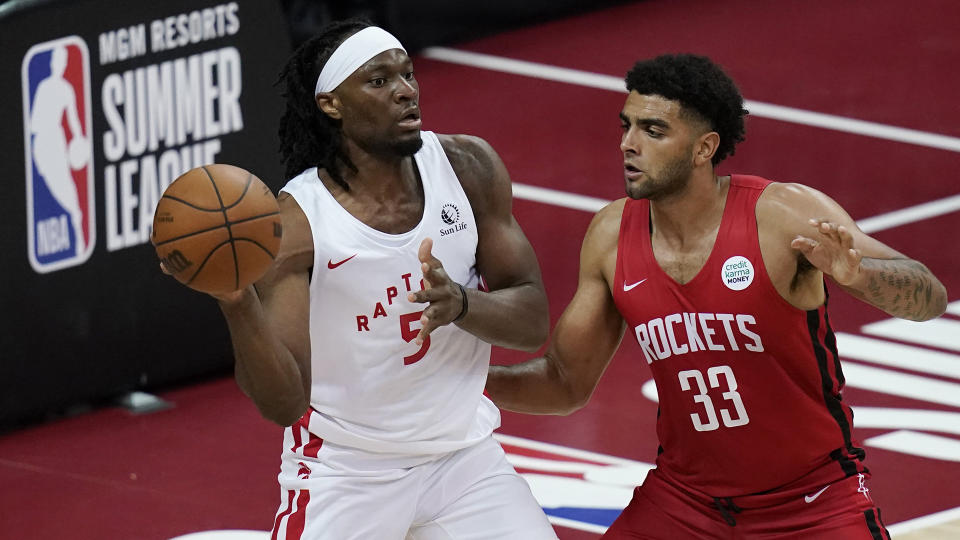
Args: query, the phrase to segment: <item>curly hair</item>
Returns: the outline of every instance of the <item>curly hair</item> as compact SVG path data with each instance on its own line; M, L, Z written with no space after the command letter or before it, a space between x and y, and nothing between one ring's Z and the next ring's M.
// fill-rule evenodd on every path
M285 106L279 125L279 151L285 166L285 176L290 178L311 167L325 168L336 183L349 192L349 186L342 176L341 164L356 172L356 168L341 147L342 140L340 121L331 118L320 110L315 101L315 85L320 73L330 56L347 37L372 24L365 19L350 19L329 24L317 35L301 44L294 52L281 70L275 86L279 86L281 95L285 100Z
M627 74L625 80L628 91L635 91L643 95L657 95L680 103L685 112L694 114L709 125L711 129L719 134L720 142L712 160L714 166L735 152L735 146L745 139L744 116L749 113L743 106L743 99L735 84L725 72L708 58L692 54L660 55L652 59L637 62Z

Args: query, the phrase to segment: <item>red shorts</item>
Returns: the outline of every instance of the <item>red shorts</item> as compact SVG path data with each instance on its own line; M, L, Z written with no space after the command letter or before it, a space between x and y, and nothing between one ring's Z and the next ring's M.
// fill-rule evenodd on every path
M713 498L701 493L696 493L666 478L662 472L655 469L650 471L642 485L636 488L632 500L602 538L603 540L640 539L721 539L726 540L756 538L799 539L888 540L889 536L880 518L880 511L873 502L864 484L869 475L855 475L824 486L812 492L793 490L730 498Z

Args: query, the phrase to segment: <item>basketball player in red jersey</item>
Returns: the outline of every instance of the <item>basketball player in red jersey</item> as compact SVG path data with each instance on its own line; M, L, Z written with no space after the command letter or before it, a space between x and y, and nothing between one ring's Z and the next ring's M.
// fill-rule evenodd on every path
M889 538L865 484L864 453L851 438L852 410L840 399L844 381L826 309L825 275L852 295L897 317L920 321L942 315L948 299L944 287L926 267L863 233L837 203L813 188L740 175L717 177L715 167L743 138L743 100L733 82L707 58L690 55L668 55L637 63L625 78L630 93L620 114L627 198L613 202L595 215L582 244L578 291L557 324L545 356L518 365L491 367L486 388L491 399L503 409L536 414L567 414L585 405L626 331L633 335L652 371L659 396L658 435L661 447L655 466L604 538L799 538L878 539Z
M421 131L419 89L411 59L394 35L361 21L335 22L298 48L279 75L286 106L280 125L281 152L290 178L278 197L283 225L282 246L272 271L254 286L218 298L229 327L234 348L237 382L265 417L285 427L280 471L281 503L273 522L273 540L556 540L555 533L524 480L512 468L491 432L500 424L499 410L482 394L492 345L535 351L546 339L550 323L539 267L531 246L512 215L510 178L500 158L486 142L475 137Z

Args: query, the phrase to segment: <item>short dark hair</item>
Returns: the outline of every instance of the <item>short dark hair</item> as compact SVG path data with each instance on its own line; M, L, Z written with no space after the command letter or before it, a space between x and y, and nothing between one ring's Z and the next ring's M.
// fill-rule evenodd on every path
M735 145L745 139L744 116L749 113L743 106L743 99L735 84L722 68L706 57L691 54L660 55L652 59L637 62L627 74L625 80L628 91L635 91L643 95L656 95L679 102L686 112L693 112L709 125L711 129L720 135L720 143L712 159L714 166L735 152Z
M351 19L332 23L321 30L319 34L300 45L291 56L281 70L276 84L285 100L285 108L280 120L279 131L279 151L285 166L285 175L290 178L311 167L325 168L338 185L349 191L349 186L343 178L340 167L341 163L354 170L355 166L343 152L340 125L340 121L332 119L318 108L315 99L315 86L320 73L330 56L346 38L372 24L364 19Z

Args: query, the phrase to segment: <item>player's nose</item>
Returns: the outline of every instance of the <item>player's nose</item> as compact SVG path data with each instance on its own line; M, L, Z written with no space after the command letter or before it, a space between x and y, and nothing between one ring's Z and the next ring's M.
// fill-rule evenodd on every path
M641 154L640 142L640 138L635 135L635 130L631 128L622 134L620 148L624 154Z
M396 86L394 92L394 97L397 101L414 100L418 97L419 91L418 86L415 80L408 80L401 77Z

